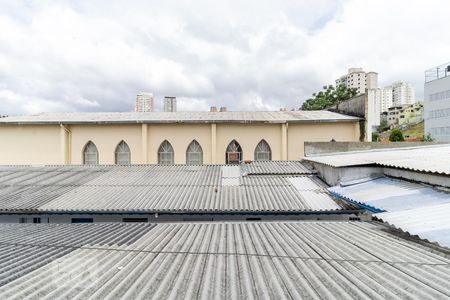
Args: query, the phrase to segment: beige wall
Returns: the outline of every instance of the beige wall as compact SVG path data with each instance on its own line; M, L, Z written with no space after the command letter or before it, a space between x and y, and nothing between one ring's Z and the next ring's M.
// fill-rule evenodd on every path
M83 164L83 150L86 144L91 140L96 146L99 153L99 164L115 164L115 150L118 144L123 140L127 143L130 148L131 154L131 162L134 164L140 164L142 159L141 132L141 125L129 124L124 125L77 125L67 126L71 133L71 145L70 149L71 155L71 160L72 164Z
M344 122L346 123L332 123L288 124L288 160L296 160L304 156L304 142L328 142L333 139L336 141L352 141L354 142L359 140L359 127L358 123Z
M62 161L62 155L60 145L60 129L59 125L45 125L41 126L37 125L31 126L3 125L0 128L0 164L6 165L13 164L60 164Z
M174 149L174 162L178 164L186 164L186 151L190 143L195 139L201 145L203 152L203 164L211 163L211 124L152 124L148 126L148 153L149 163L158 163L157 153L161 143L165 140L169 141Z
M281 160L281 124L217 124L217 147L216 151L217 163L225 163L225 157L226 149L230 142L234 139L240 144L243 152L243 160L254 160L254 151L258 143L263 139L270 145L272 152L272 160Z
M115 148L123 139L131 149L131 160L132 164L149 163L157 163L157 152L159 147L164 140L169 140L175 152L174 161L178 164L186 164L186 150L189 144L195 139L201 145L203 152L203 163L225 163L225 154L228 144L234 139L242 146L244 160L253 160L255 147L263 139L271 146L273 160L290 159L298 159L304 155L303 145L304 141L329 141L333 138L337 141L359 141L359 126L357 122L344 123L274 124L231 124L227 123L215 124L161 124L87 125L0 125L1 150L0 155L0 164L83 164L83 150L87 142L92 141L96 146L99 152L99 164L115 164ZM285 143L283 147L283 132L287 132ZM143 154L144 150L147 154L147 159Z

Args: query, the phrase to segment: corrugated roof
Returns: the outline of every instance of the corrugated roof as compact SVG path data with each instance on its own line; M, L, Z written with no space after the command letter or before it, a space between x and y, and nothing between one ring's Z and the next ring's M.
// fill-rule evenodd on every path
M406 169L415 171L435 173L450 175L450 144L439 145L403 148L395 148L359 151L312 156L304 157L304 160L324 164L335 167L340 167L375 164L383 166Z
M236 122L240 123L263 122L274 123L297 122L324 122L347 121L358 121L358 118L327 111L242 111L237 112L229 111L227 112L151 112L147 113L127 112L87 113L43 113L34 115L14 116L0 118L0 124L61 124L110 123L207 123L212 122L217 123Z
M365 182L346 186L338 186L330 188L331 191L345 199L365 205L368 209L388 211L375 214L376 217L393 225L394 226L419 237L438 243L442 246L450 247L450 193L437 190L427 186L394 179L384 178L381 178Z
M171 166L155 165L144 165L140 166L84 166L0 167L0 210L5 212L31 210L46 212L219 212L267 212L329 210L342 209L330 196L319 182L310 176L304 176L294 185L291 179L281 175L255 175L240 177L240 166L203 165L195 166L175 165ZM307 191L301 186L308 186Z
M317 298L361 299L380 298L448 299L450 295L450 261L448 257L412 242L396 237L371 224L355 222L287 222L283 223L238 223L166 224L0 224L0 298L33 298L126 299L143 298L166 299L284 299Z
M249 164L243 165L243 170L248 174L267 174L272 175L281 174L286 175L309 174L313 174L312 170L311 170L306 166L299 161L254 161Z

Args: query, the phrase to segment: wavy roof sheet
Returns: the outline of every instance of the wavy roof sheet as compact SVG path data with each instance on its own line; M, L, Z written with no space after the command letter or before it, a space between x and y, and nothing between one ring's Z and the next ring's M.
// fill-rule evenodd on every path
M376 211L377 209L387 211L375 214L376 217L391 224L396 227L413 235L417 235L421 238L438 243L442 246L450 247L450 193L437 190L427 186L388 178L381 178L365 182L347 186L338 186L330 188L331 191L345 199L361 204Z
M229 122L236 123L251 123L255 122L260 123L313 122L321 122L358 121L360 118L340 114L328 111L234 111L226 112L153 112L147 113L125 112L85 113L44 113L32 115L14 116L0 118L0 124L87 124L93 124L100 123L104 124L125 123L129 123L133 124L140 123L225 123Z
M195 166L175 165L171 166L153 165L141 166L86 166L0 167L0 211L7 212L31 211L52 212L213 212L270 212L321 211L338 210L342 208L331 197L319 181L310 176L300 176L296 185L287 176L265 175L241 176L240 166L205 165Z
M373 164L390 167L406 169L416 171L450 175L450 143L443 145L438 145L404 148L395 148L359 151L312 156L304 157L304 160L328 165L334 167L341 167Z
M306 166L299 161L254 161L250 164L243 165L243 171L250 175L254 174L258 174L263 175L263 174L274 175L288 175L309 174L313 174L312 170L311 170Z
M328 298L351 299L391 298L446 299L450 296L450 261L448 257L412 242L391 235L373 224L354 222L274 222L270 223L255 223L147 224L0 224L0 295L1 299L14 298L28 298L51 299L59 298L120 299L150 298L159 299L275 299Z

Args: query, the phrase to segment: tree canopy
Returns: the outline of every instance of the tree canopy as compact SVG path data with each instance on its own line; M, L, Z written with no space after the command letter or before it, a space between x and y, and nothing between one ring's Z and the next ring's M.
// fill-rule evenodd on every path
M322 91L312 94L313 97L306 100L301 106L301 110L322 110L349 99L357 95L357 88L349 88L344 85L340 85L336 87L332 85L327 85L329 86L324 86Z
M389 141L394 142L399 142L397 141L403 142L404 140L404 139L403 135L401 131L397 129L394 130L393 129L389 137Z

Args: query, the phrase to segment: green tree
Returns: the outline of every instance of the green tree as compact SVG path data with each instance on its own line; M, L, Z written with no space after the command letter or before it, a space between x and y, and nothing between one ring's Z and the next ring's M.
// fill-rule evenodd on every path
M403 135L401 131L397 129L394 130L393 129L389 137L389 141L393 142L397 142L400 141L400 142L404 141L404 139Z
M383 132L389 129L389 126L387 120L383 119L384 120L381 120L379 128L379 132Z
M425 135L423 139L424 142L433 142L434 140L434 139L431 135L430 133L429 133Z
M372 142L378 142L379 138L379 134L375 132L372 132Z
M302 105L300 109L303 110L322 110L352 98L357 95L357 88L348 88L344 85L340 85L336 87L332 86L334 85L323 86L323 90L317 93L312 94L312 97L306 100Z

